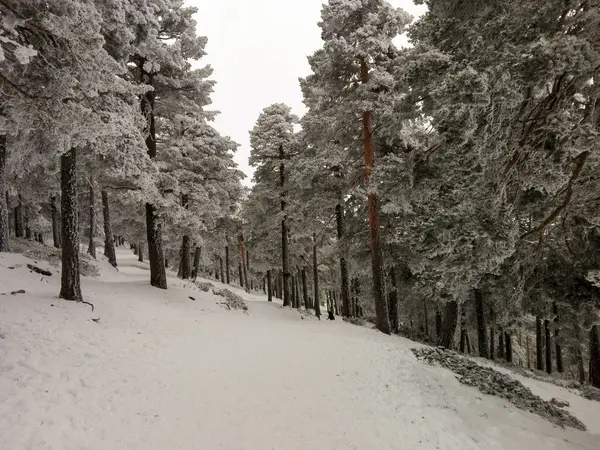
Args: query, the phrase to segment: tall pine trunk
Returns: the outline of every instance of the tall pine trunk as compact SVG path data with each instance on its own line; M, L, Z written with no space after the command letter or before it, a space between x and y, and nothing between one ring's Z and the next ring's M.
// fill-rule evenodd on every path
M288 243L287 214L285 214L286 204L285 179L285 158L283 146L281 144L279 148L280 170L280 184L281 190L280 194L281 198L281 209L283 216L281 223L281 237L282 259L283 285L283 306L290 306L290 290L289 279L291 274L289 272Z
M242 271L240 275L243 276L244 280L243 285L245 286L245 290L248 292L250 291L250 287L248 281L248 267L247 258L248 254L246 249L245 242L243 234L240 234L238 239L240 248L241 257Z
M195 281L199 272L200 268L199 269L200 263L201 253L202 247L198 246L196 246L194 253L193 273L193 277Z
M150 270L150 284L154 287L162 289L167 289L166 265L162 239L162 226L158 217L157 211L154 205L146 203L146 226L148 246L148 255ZM141 96L141 111L147 121L146 130L147 135L146 142L148 156L152 159L156 158L157 154L155 115L155 91L150 91ZM145 71L142 64L140 68L142 80L145 84L152 85L152 76Z
M166 274L167 262L164 256L162 244L162 227L157 216L156 208L152 204L146 203L146 225L148 248L148 255L150 270L150 282L151 286L163 289L167 289L167 283Z
M454 334L456 330L458 317L458 305L456 301L449 301L445 304L444 308L443 329L442 334L441 345L445 348L452 349L454 341Z
M317 252L317 248L316 233L313 233L313 277L314 299L314 307L316 316L320 319L321 313L320 309L319 288L318 265Z
M512 345L512 337L510 333L511 332L505 332L505 357L507 362L512 363L513 358Z
M82 301L82 296L80 284L79 263L79 243L78 210L77 179L76 160L77 150L73 148L61 156L61 200L62 222L61 230L62 238L62 258L61 287L59 297L67 300L76 301Z
M15 237L20 238L24 238L23 211L23 199L21 194L19 192L18 196L17 205L14 212L15 218Z
M107 258L109 262L113 267L117 267L116 254L114 242L114 239L110 217L110 209L108 193L106 190L102 190L101 192L103 212L103 225L105 238L104 241L104 254Z
M137 246L138 255L138 262L143 262L144 260L144 245L143 243L139 243Z
M390 270L390 280L391 288L388 294L388 304L391 330L394 332L398 332L399 328L398 300L397 284L395 267L393 264Z
M370 232L371 259L372 263L373 292L375 301L376 323L377 329L386 334L391 334L388 309L385 294L385 289L382 252L380 234L380 222L377 197L375 193L369 193L368 198L368 208ZM374 163L374 149L372 133L372 111L365 111L363 114L363 134L364 150L365 172L365 181L368 188ZM369 81L369 70L365 59L361 57L361 82L366 85Z
M272 288L271 269L267 270L267 291L268 301L271 302L272 302L273 298Z
M89 237L87 253L96 259L96 248L94 238L96 234L96 225L95 202L95 194L94 181L91 175L88 179L89 187Z
M303 298L306 311L307 310L309 309L308 289L307 284L306 267L303 267L301 272L302 284Z
M546 371L549 375L552 373L552 351L551 338L550 321L547 319L544 320L545 340Z
M191 264L190 260L191 248L191 240L189 235L185 234L182 239L182 243L180 259L180 279L189 279L191 275ZM186 194L181 194L181 203L183 208L187 210L189 207L189 196Z
M543 345L542 321L539 316L538 316L536 316L536 370L544 370L544 363L543 352L544 354Z
M554 324L554 337L555 343L556 363L557 373L563 373L563 367L562 350L560 340L560 331L559 324L558 309L556 301L553 302Z
M590 384L596 388L600 388L600 325L595 324L591 327L589 335L589 350L590 348L589 374Z
M60 228L59 219L59 215L56 196L52 195L50 201L52 226L53 244L55 248L61 248Z
M474 289L475 311L477 325L477 329L478 345L479 356L484 358L488 358L488 350L487 329L484 311L484 306L483 295L480 289Z
M225 257L226 283L230 285L230 268L229 251L229 247L228 243L225 247Z
M7 199L6 192L7 194L7 177L6 162L7 156L6 135L0 133L0 252L6 252L10 251L9 242L9 217Z
M340 291L342 306L342 317L350 317L349 287L348 278L348 270L345 255L344 233L345 235L344 218L345 214L343 200L341 197L336 207L336 215L337 233L339 257L341 290Z

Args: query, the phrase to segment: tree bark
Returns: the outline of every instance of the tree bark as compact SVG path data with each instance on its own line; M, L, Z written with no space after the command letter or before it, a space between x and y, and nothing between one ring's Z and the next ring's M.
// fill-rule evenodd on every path
M57 204L56 202L57 200L55 195L52 195L50 201L52 226L53 244L56 249L61 247L60 237L60 233L59 214Z
M506 358L505 357L505 351L504 336L504 332L502 328L499 329L498 338L498 357L502 359Z
M294 275L292 275L291 278L291 305L293 308L297 308L297 304L296 287L296 280Z
M536 361L535 368L538 370L544 370L544 344L542 330L542 320L539 316L535 316L535 343Z
M368 196L368 203L371 255L373 284L376 318L376 325L377 329L386 334L391 334L389 316L385 293L385 286L383 272L383 262L380 235L380 222L377 195L371 192ZM365 184L369 186L374 163L374 148L372 134L372 111L365 111L363 114L363 135L365 170ZM362 84L367 84L369 81L369 69L365 59L361 58L360 64L361 80Z
M114 240L110 218L110 210L108 193L106 190L102 190L101 193L103 209L103 222L105 238L104 243L104 254L108 259L109 263L114 267L117 267L116 255L114 243Z
M496 335L495 331L496 323L495 312L493 308L490 308L490 319L491 323L490 330L490 354L489 356L490 360L494 360L495 358L496 353L495 340Z
M273 298L272 292L272 288L271 269L267 270L267 291L268 301L271 302L272 302Z
M225 265L226 283L230 285L230 267L229 252L229 248L228 243L225 247Z
M562 350L560 342L560 329L559 324L558 309L556 301L553 302L554 324L554 337L555 343L556 363L557 373L563 373L563 367Z
M459 349L461 353L465 353L466 342L467 338L466 323L466 316L465 309L463 306L461 309L460 336L460 345Z
M146 203L146 223L148 246L148 255L150 270L150 282L151 286L163 289L167 289L166 265L162 239L162 227L160 220L157 216L157 211L154 205ZM147 135L146 140L147 152L150 159L156 158L157 154L155 117L155 98L156 94L154 90L148 92L141 96L141 109L142 113L147 120L145 130ZM141 76L141 81L146 84L152 85L152 76L145 71L142 64L140 68Z
M506 361L510 363L512 363L513 359L512 346L512 337L510 333L509 332L505 332L505 339L504 337L505 345L505 353Z
M281 234L282 256L283 288L283 306L290 306L290 291L289 280L290 276L289 269L288 244L287 216L285 213L286 203L285 180L285 165L284 161L285 157L283 145L280 145L279 150L280 167L281 209L283 216L281 223Z
M94 238L96 234L96 225L95 202L95 195L94 182L93 177L90 176L88 179L89 187L89 237L87 253L96 259L96 247L95 243Z
M440 309L436 310L436 324L435 322L436 328L436 334L437 344L441 346L442 336L442 314L440 310L438 310Z
M425 333L428 337L429 335L429 329L428 314L427 299L425 298L423 298L423 305L424 323Z
M589 337L590 360L589 367L590 368L589 373L590 384L596 388L600 388L600 325L596 325L592 326L590 330Z
M139 243L137 246L138 254L138 260L139 262L143 262L144 260L144 245L143 243Z
M390 270L390 280L391 288L388 294L388 305L390 322L391 332L398 332L399 328L398 302L397 283L396 276L395 267L393 264Z
M185 234L182 239L182 244L180 258L180 279L189 279L191 275L191 266L190 262L191 246L191 240L189 235ZM181 202L182 206L185 210L189 210L189 196L186 194L181 194Z
M308 293L307 280L306 271L306 267L303 267L301 272L303 297L304 300L305 310L308 310L310 306L309 304Z
M7 198L6 194L7 192L7 177L6 162L7 156L6 135L0 133L0 252L6 252L10 251L9 238L9 218Z
M194 260L193 277L195 281L200 270L199 269L200 264L201 252L202 248L200 246L196 246L194 253Z
M62 238L62 256L61 287L59 297L67 300L76 301L83 301L81 290L79 268L79 244L78 211L77 178L76 162L77 150L73 148L61 156L61 200L62 222L61 230Z
M240 275L244 277L243 285L248 293L250 288L248 281L248 272L247 257L247 253L243 234L240 234L238 239L239 241L241 257L242 271Z
M162 289L167 289L167 283L166 270L168 263L164 255L162 243L162 227L157 216L156 208L152 204L146 203L146 221L148 249L148 255L150 270L150 282L151 286Z
M313 256L312 260L313 264L313 277L314 299L314 304L315 314L320 321L321 312L320 310L319 287L318 267L317 250L316 233L313 233Z
M444 307L444 311L443 328L441 344L444 348L451 349L453 348L454 336L455 331L456 331L458 315L458 305L456 301L448 301Z
M484 309L483 294L479 289L475 289L474 292L475 306L475 310L477 325L478 348L479 352L479 356L484 358L488 358L488 352L487 329L485 318Z
M14 212L15 218L15 237L20 238L24 238L24 229L23 220L24 222L23 213L23 199L21 194L19 192L18 197L18 202Z
M348 271L344 247L344 236L345 232L344 221L344 214L345 216L343 201L341 198L336 207L336 216L337 234L339 258L340 272L342 312L342 317L349 317L350 314L348 275Z
M238 263L238 267L239 283L240 287L242 287L243 289L244 285L243 275L242 262Z
M545 340L546 371L549 375L552 373L552 351L551 338L550 321L547 319L544 320Z

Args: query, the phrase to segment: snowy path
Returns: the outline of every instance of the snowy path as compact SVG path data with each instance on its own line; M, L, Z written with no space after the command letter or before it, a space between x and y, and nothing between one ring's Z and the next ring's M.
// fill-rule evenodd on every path
M336 449L445 449L450 450L493 449L598 449L600 436L569 429L563 430L538 417L518 410L501 399L489 397L458 383L450 372L418 363L409 349L418 344L340 322L302 320L298 313L267 302L263 297L243 294L249 303L249 314L221 309L215 296L185 287L183 282L171 278L168 292L149 288L145 264L138 264L130 253L121 250L118 274L102 262L103 277L84 279L84 293L97 307L93 313L85 306L56 300L58 276L44 280L22 267L6 268L28 262L23 256L0 254L0 293L26 288L27 294L0 296L0 450L249 449L255 450ZM589 425L600 422L600 405L584 400L586 417L578 417Z

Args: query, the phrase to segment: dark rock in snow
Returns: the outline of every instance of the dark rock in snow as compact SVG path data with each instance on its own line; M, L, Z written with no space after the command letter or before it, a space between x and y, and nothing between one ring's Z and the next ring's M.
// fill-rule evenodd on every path
M475 387L485 394L497 396L508 400L518 408L538 415L561 427L567 426L585 431L586 427L581 421L569 413L535 395L519 381L513 379L509 376L491 368L482 366L470 359L461 356L454 352L439 348L412 348L413 352L417 358L433 365L439 365L450 370L458 375L458 382Z

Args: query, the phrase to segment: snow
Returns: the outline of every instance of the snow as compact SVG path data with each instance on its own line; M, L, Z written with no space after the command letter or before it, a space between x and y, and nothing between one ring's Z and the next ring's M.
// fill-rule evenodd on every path
M30 272L24 264L32 261L18 254L0 254L0 292L10 293L0 297L0 449L106 450L211 449L440 449L444 450L497 449L598 449L600 404L578 398L564 389L533 380L522 379L534 392L571 401L571 411L589 426L592 433L558 428L541 418L515 408L501 399L482 395L476 389L459 384L451 372L418 362L409 350L419 344L340 321L318 321L232 287L248 304L249 312L226 310L217 303L223 299L171 277L168 292L148 286L147 265L122 248L118 250L119 272L101 260L99 277L83 277L83 295L96 306L93 313L88 306L57 300L59 278L55 268L38 261L38 265L55 273L49 278ZM9 295L22 288L26 294ZM218 289L224 285L211 281Z

